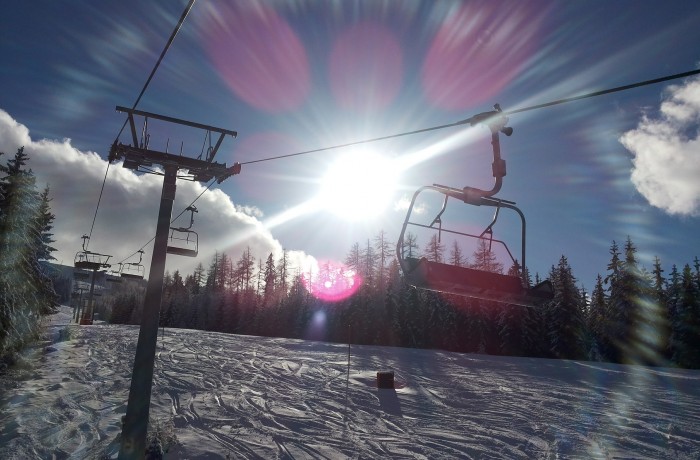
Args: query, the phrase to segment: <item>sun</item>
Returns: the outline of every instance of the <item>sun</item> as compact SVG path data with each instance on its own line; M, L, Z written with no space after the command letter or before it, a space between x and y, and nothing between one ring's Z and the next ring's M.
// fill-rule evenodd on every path
M395 191L398 172L397 165L389 158L374 151L363 149L350 152L339 157L329 168L322 179L318 199L323 208L345 219L353 221L365 220L375 217L385 211L390 203Z

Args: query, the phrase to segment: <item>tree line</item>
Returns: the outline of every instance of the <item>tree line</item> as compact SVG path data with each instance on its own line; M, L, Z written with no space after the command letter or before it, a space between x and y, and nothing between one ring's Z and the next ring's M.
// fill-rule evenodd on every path
M271 254L264 260L255 260L248 248L235 260L225 253L217 253L206 268L200 263L192 274L166 273L161 311L161 326L175 328L189 328L229 333L361 344L440 349L450 351L547 358L578 359L661 366L700 368L700 263L697 259L680 269L674 266L666 277L657 257L651 272L639 264L636 246L628 236L622 248L613 240L605 276L598 276L592 292L588 293L580 286L566 257L562 255L546 276L554 287L554 298L540 308L527 308L421 290L408 285L402 275L393 250L394 246L383 231L362 244L356 243L349 250L343 263L363 280L358 290L344 300L324 301L314 296L309 287L310 275L299 267L291 267L286 252L277 258ZM404 249L414 257L422 256L431 260L500 273L519 274L531 285L541 281L538 273L533 283L528 273L520 273L517 263L507 269L498 262L485 241L467 258L456 243L447 252L437 238L431 238L422 250L413 235L407 235ZM120 293L103 307L110 322L138 324L141 314L143 291L133 287ZM329 266L322 264L316 279L330 279Z
M540 308L523 308L415 289L404 280L393 250L394 246L383 231L362 244L354 243L343 262L363 281L349 298L324 302L310 293L309 282L334 275L328 265L321 265L319 274L304 273L304 267L291 267L287 252L256 260L248 248L235 260L225 253L216 253L207 268L200 263L193 273L184 275L177 271L165 277L161 324L167 327L351 343L441 349L451 351L568 359L584 359L651 365L675 365L688 368L700 368L700 262L696 256L691 264L675 266L666 274L658 257L649 271L639 263L636 247L629 236L621 248L614 240L610 247L610 261L590 293L581 288L565 255L546 274L554 286L554 299ZM43 261L53 260L52 211L49 187L39 191L22 147L4 164L0 164L0 363L11 362L16 353L38 337L43 316L54 312L60 300L53 286L66 280L52 280ZM480 245L469 258L456 243L447 250L435 236L421 249L415 236L408 234L403 248L410 256L501 273L507 268L498 262L485 243ZM136 283L126 283L100 306L100 315L113 323L139 324L145 288ZM532 284L529 273L521 273L517 264L506 269L508 273L521 275L527 284ZM534 283L541 281L536 273Z
M54 242L51 231L55 217L50 208L49 188L38 191L33 171L27 167L28 157L20 147L13 157L4 164L0 164L0 364L6 365L13 362L21 349L39 337L42 317L55 311L58 299L46 267L40 262L55 259L51 254L55 249L51 246Z

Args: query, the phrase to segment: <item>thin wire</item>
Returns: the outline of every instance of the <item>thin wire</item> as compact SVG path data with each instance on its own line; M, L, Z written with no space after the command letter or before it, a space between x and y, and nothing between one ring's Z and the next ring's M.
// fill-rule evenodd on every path
M578 96L556 100L551 102L504 112L505 115L509 115L552 106L598 96L627 90L668 81L675 79L683 78L700 74L700 69L695 69L690 71L658 78L635 83L604 90L594 92Z
M89 246L90 239L92 235L97 216L101 200L105 186L106 182L107 175L110 167L109 161L106 169L105 174L98 199L96 209L93 218L88 238L85 244L85 250L87 250Z
M140 101L150 83L166 53L170 47L175 37L181 28L195 1L196 0L190 0L189 4L186 7L159 57L142 89L132 107L133 111ZM89 242L92 235L106 182L107 176L111 164L108 160L108 163L98 199L88 239L85 246L86 251L89 246ZM117 135L114 142L116 143L125 128L129 118L127 117Z
M175 37L181 28L195 1L196 0L190 0L189 4L187 5L180 18L170 37L151 72L140 93L133 105L131 110L134 110L140 101L146 89L150 83L166 53L169 49ZM116 142L126 126L128 120L128 116L115 139Z
M700 74L700 69L696 69L690 71L639 82L567 98L563 98L545 103L502 112L503 115L511 115L575 101L598 96L627 90L658 83ZM315 149L288 154L243 162L240 165L244 165L286 158L314 153L380 141L428 132L453 127L472 123L475 117L473 117L447 124L384 136Z
M189 206L182 210L176 217L171 220L171 224L177 220L181 216L186 212L189 207L193 206L202 195L213 185L217 178L214 178L198 196L191 202ZM144 244L137 250L133 253L116 264L122 263L137 254L147 246L156 238L155 234L151 239Z

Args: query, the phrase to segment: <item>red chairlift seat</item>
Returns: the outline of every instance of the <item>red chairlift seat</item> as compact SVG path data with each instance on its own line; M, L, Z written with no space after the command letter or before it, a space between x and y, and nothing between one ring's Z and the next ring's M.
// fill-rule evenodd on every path
M420 227L441 233L456 235L460 237L482 239L503 245L514 264L516 262L504 242L492 238L492 229L496 222L501 208L512 209L521 217L521 261L525 261L525 221L523 213L512 202L491 197L474 198L467 195L470 191L435 184L431 186L425 186L416 191L410 204L397 245L397 255L402 271L407 282L417 288L508 304L529 307L537 307L552 299L553 295L552 285L549 281L545 281L531 288L527 287L519 276L497 273L471 268L430 261L425 258L417 258L403 255L403 249L405 233L408 226ZM479 236L443 228L442 217L451 196L471 205L496 207L496 212L492 221ZM429 226L411 220L412 212L418 195L425 190L437 192L444 195L443 207Z
M492 243L496 242L503 245L515 266L527 267L525 257L525 229L526 225L524 215L514 202L494 197L501 189L503 179L506 175L506 165L500 154L499 132L509 136L513 133L512 128L506 127L507 119L501 112L500 106L494 105L494 111L479 114L467 120L472 126L476 124L487 124L490 130L493 157L492 170L494 184L492 190L484 190L468 186L461 189L436 184L419 188L413 195L397 244L397 257L405 278L411 285L420 288L514 305L530 307L541 305L554 297L551 282L545 281L532 288L527 287L520 276L508 275L459 266L433 262L423 258L419 259L404 255L404 239L406 230L409 225L437 232L439 242L442 232L458 236L488 240L490 252ZM450 197L472 206L485 206L497 208L491 222L479 236L443 228L442 219ZM521 223L521 253L520 264L516 261L503 241L493 239L493 230L501 208L514 210L519 216ZM434 191L444 196L441 208L431 223L425 224L410 220L418 195L425 190Z
M520 277L430 261L426 259L406 258L406 266L410 267L404 274L407 281L413 286L428 290L501 303L529 307L538 306L552 299L553 291L551 283L546 280L529 289L524 287Z

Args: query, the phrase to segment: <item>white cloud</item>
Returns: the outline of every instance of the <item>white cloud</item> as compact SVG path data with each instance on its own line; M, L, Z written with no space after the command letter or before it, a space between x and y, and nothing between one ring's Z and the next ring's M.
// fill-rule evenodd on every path
M6 154L0 159L4 164L22 145L29 158L28 165L35 174L40 189L46 185L50 186L51 208L56 217L53 230L57 251L54 255L60 263L72 264L75 255L81 248L81 236L90 231L107 164L97 153L80 151L72 147L70 139L32 141L27 127L17 122L6 112L0 109L0 150ZM110 166L100 206L89 247L91 251L112 255L110 262L116 263L130 256L154 236L162 186L162 177L149 174L138 175L117 163ZM193 228L199 235L199 255L196 259L169 255L166 268L172 272L177 268L188 275L200 261L207 268L216 251L225 252L236 261L248 245L255 258L266 259L271 251L277 259L281 254L282 246L257 218L263 215L260 210L252 206L233 203L228 195L218 189L211 189L203 194L196 203L198 210ZM174 218L204 190L204 186L198 182L179 181L173 212ZM304 268L316 263L314 259L300 251L289 251L291 266ZM143 259L147 274L153 244L149 244ZM186 227L189 223L189 213L185 213L173 225ZM127 262L138 262L137 255Z
M651 205L659 208L670 214L696 216L700 214L700 79L694 79L683 84L669 87L665 101L660 105L660 116L657 120L644 116L635 129L627 132L620 138L620 142L633 154L633 164L631 179L636 188L648 201Z

